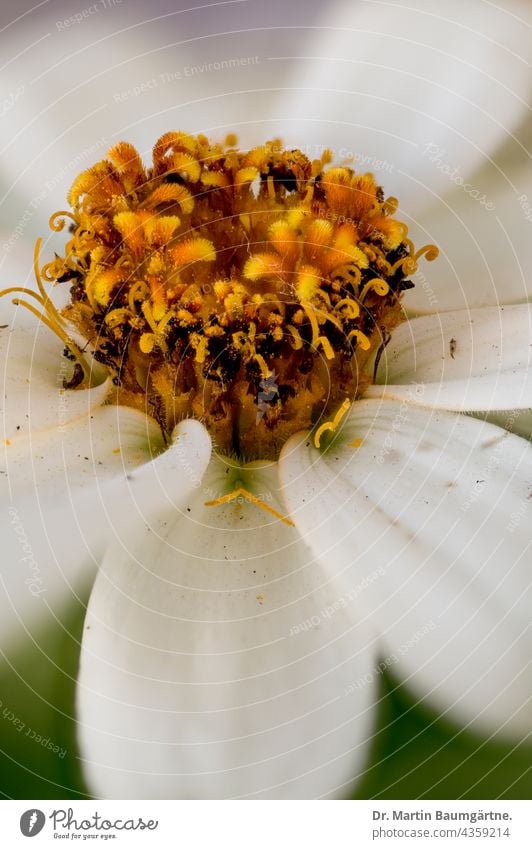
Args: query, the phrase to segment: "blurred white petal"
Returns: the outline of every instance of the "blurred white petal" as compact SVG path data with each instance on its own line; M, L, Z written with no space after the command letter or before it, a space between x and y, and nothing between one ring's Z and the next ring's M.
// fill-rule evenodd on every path
M229 0L179 8L159 1L149 4L128 0L87 15L80 23L67 22L80 11L65 2L52 10L42 4L3 34L9 41L2 85L3 99L14 104L8 109L10 133L1 146L0 213L4 226L15 231L19 225L25 233L44 234L49 213L64 206L67 191L78 173L104 157L107 149L122 138L132 142L147 160L157 138L172 128L205 133L221 141L229 131L238 133L245 148L279 134L277 90L286 84L286 68L268 61L273 46L286 52L307 38L308 31L301 20L301 8L276 0L266 4ZM321 4L313 0L305 11L305 24L312 23ZM285 118L290 114L290 106L284 108Z
M292 145L304 139L319 155L319 150L330 146L338 156L358 156L359 170L377 171L387 192L400 198L400 214L409 225L415 221L430 229L430 224L420 213L452 187L448 175L430 160L429 153L437 147L451 170L456 167L466 180L481 163L491 158L528 113L530 89L530 6L522 2L510 2L501 7L475 0L467 4L454 0L443 7L435 1L414 3L343 0L325 8L320 23L303 51L297 52L297 44L289 55L299 57L286 99L292 106L292 121L281 131ZM277 51L279 65L284 63L284 53Z
M483 163L476 171L467 174L463 172L448 177L448 191L440 197L435 197L433 203L411 229L410 236L417 245L429 241L438 245L440 252L438 260L428 265L421 265L418 273L413 276L416 287L406 293L405 304L410 309L428 312L528 301L532 293L532 170L531 166L532 120L529 112L526 121L505 143L495 157ZM445 167L449 157L434 154L434 167Z

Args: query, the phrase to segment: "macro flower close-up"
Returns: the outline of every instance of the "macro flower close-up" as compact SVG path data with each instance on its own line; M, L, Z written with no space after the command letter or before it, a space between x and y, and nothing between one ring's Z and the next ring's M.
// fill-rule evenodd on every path
M4 111L10 128L2 159L0 334L3 392L1 640L4 663L0 748L13 776L2 792L10 798L188 799L441 798L525 798L530 792L531 650L530 507L532 500L532 311L529 303L532 211L529 10L525 3L415 4L364 2L267 9L247 0L176 10L156 1L149 19L140 4L104 3L74 16L65 4L5 21L12 37ZM49 40L62 40L61 52L48 54Z

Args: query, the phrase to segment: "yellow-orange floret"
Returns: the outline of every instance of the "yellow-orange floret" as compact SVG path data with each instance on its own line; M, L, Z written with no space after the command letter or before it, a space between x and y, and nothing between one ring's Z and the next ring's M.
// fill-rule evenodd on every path
M46 319L50 326L67 321L89 341L91 354L113 375L116 401L152 413L166 434L185 416L201 417L221 450L247 457L275 458L290 434L326 420L325 430L330 430L337 412L358 396L371 381L376 359L402 315L401 298L423 252L431 260L437 252L431 246L416 253L404 224L396 219L397 199L386 199L372 174L357 174L350 168L330 166L330 150L312 162L299 150L286 150L277 138L249 151L238 151L233 133L220 145L203 136L172 130L161 137L154 146L152 166L145 167L136 149L127 142L116 144L105 159L85 171L75 181L67 197L72 209L55 215L50 222L55 231L69 223L70 236L64 253L38 271L39 300L50 311L41 279L71 284L71 305Z

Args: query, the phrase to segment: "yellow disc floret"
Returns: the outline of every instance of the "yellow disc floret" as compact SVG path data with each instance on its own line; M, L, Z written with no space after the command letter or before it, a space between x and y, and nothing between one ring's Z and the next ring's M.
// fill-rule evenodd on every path
M72 209L52 216L51 227L58 231L68 222L70 235L64 254L36 271L38 292L32 293L43 309L42 318L65 339L70 356L79 360L79 381L88 380L80 351L68 338L67 325L88 340L87 350L112 373L116 402L140 408L155 417L168 434L179 420L187 415L202 419L220 450L249 458L276 458L285 440L297 430L318 427L316 439L336 428L338 418L371 381L376 359L402 315L401 298L422 254L432 260L438 251L431 246L416 253L405 225L394 217L398 201L385 197L372 174L357 174L350 168L329 166L330 152L311 162L300 150L285 150L277 139L249 151L239 151L232 133L220 144L178 131L164 134L154 146L152 166L146 168L132 144L118 143L105 158L77 177L67 197ZM42 280L71 283L71 303L59 315L44 291Z

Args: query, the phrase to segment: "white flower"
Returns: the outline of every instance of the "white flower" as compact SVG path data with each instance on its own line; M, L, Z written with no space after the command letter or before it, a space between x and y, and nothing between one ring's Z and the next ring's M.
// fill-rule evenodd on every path
M522 177L505 168L501 173L512 189L484 177L485 159L501 171L498 149L515 141L529 82L519 59L521 24L498 10L466 23L436 18L436 6L415 13L392 4L388 18L372 3L351 8L337 7L343 31L322 29L304 45L305 55L295 66L307 95L288 98L274 129L291 142L319 117L312 144L352 149L370 150L381 167L386 190L398 191L411 231L444 247L438 280L429 269L404 303L423 313L398 327L380 362L377 381L322 438L300 433L289 438L277 463L256 461L247 465L212 452L210 436L198 421L182 421L166 451L154 422L136 409L104 405L109 388L105 380L90 390L61 390L61 343L31 317L2 302L2 351L6 400L4 492L6 544L14 553L4 576L3 622L6 640L41 613L43 597L53 612L87 574L88 559L99 566L86 617L78 683L78 716L85 773L94 794L110 797L342 797L364 770L373 729L380 671L386 667L448 717L480 731L522 740L530 732L530 585L527 562L531 446L510 429L529 435L531 309L524 301L529 252ZM463 413L500 414L503 428ZM500 47L492 36L503 20L507 42ZM477 66L470 64L471 40L478 41ZM439 200L450 181L455 185L451 201ZM22 544L27 582L19 580ZM513 147L508 155L511 169L520 161ZM458 166L467 188L451 176ZM232 129L231 106L223 117Z

